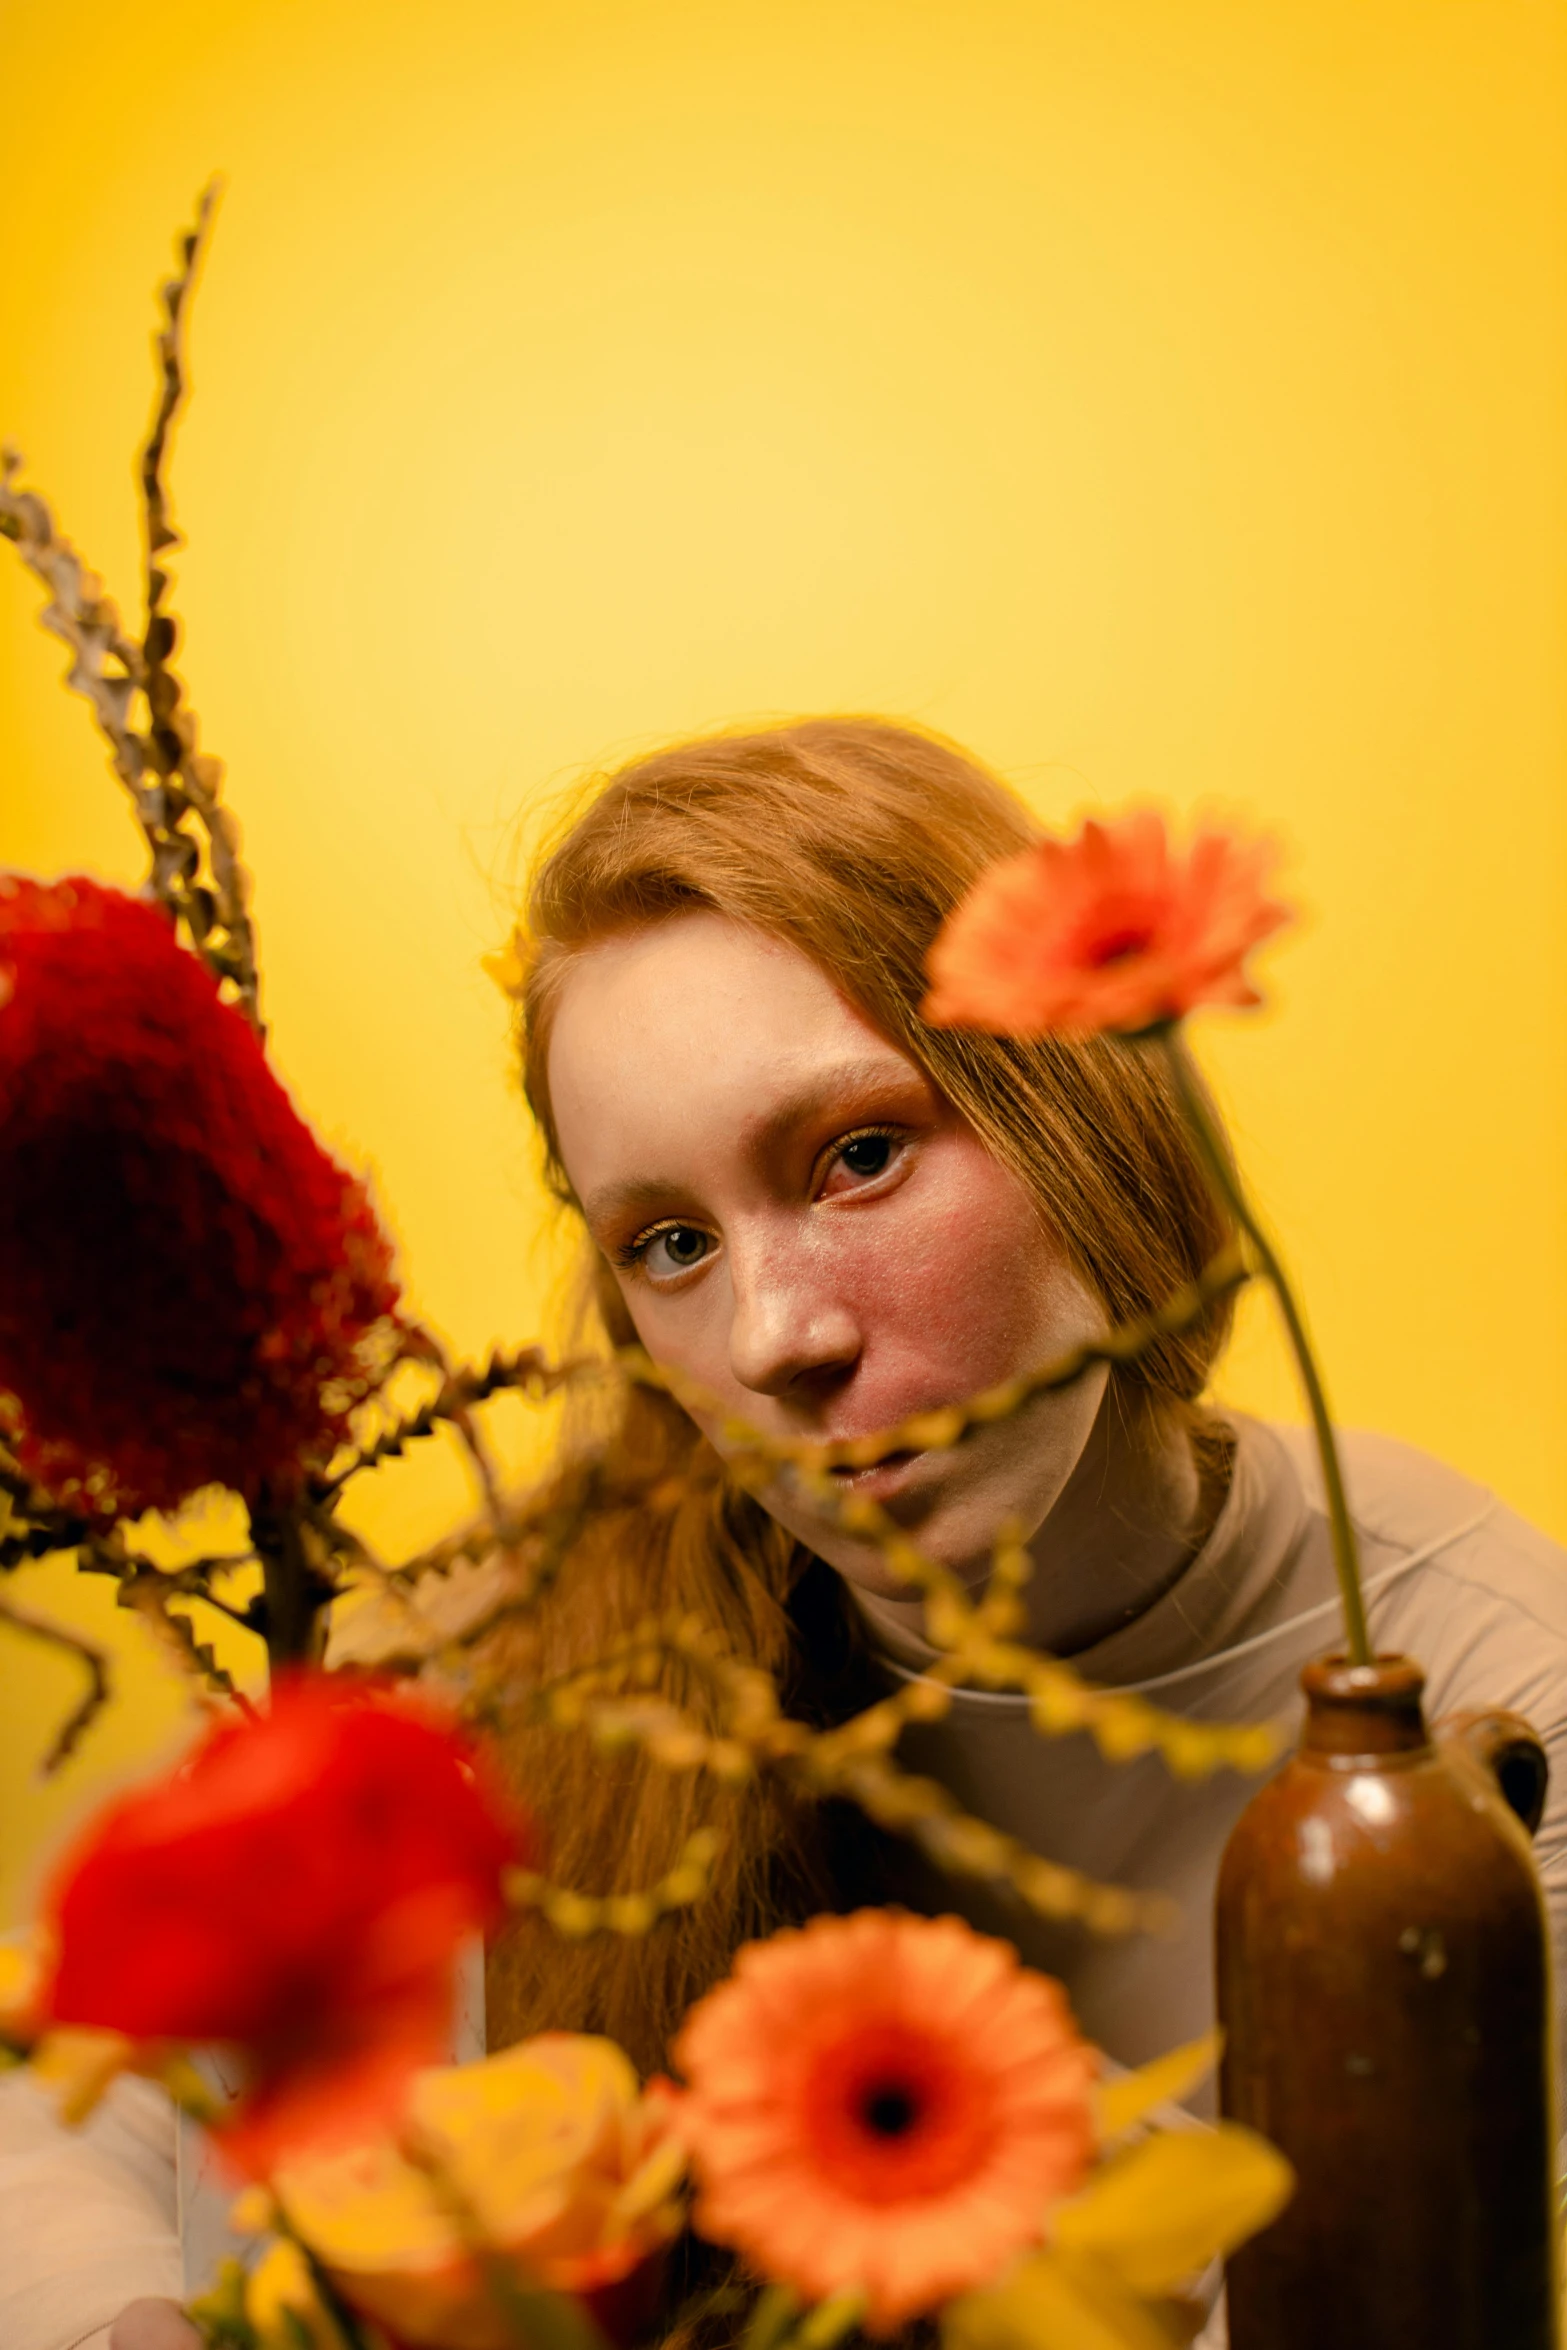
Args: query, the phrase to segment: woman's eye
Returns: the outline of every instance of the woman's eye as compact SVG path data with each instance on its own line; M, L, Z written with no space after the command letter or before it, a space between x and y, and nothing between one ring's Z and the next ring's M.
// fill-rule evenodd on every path
M884 1171L891 1158L893 1146L891 1137L879 1134L870 1134L852 1138L843 1145L839 1155L841 1163L852 1173L865 1178L873 1177Z
M634 1253L645 1269L655 1278L685 1271L702 1262L712 1246L711 1236L700 1228L681 1225L670 1225L658 1229L635 1245Z
M837 1145L832 1154L823 1185L825 1195L873 1182L889 1170L899 1155L902 1139L897 1133L872 1130L849 1136Z

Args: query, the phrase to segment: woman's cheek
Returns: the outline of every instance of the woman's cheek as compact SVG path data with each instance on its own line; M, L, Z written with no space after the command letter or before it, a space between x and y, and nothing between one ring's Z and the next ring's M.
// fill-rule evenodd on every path
M621 1292L639 1345L660 1368L679 1373L721 1398L730 1382L728 1348L730 1301L727 1282L710 1277L666 1293L634 1276L620 1279ZM712 1434L702 1413L692 1413L707 1433Z
M844 1219L842 1271L844 1294L862 1326L867 1371L892 1357L923 1356L941 1365L940 1387L948 1398L975 1392L1068 1348L1102 1329L1105 1317L1042 1225L1032 1202L1008 1171L975 1148L884 1202Z

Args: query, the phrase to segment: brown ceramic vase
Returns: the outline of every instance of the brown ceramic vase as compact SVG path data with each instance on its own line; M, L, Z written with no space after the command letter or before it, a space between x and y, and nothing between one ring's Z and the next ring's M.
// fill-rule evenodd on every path
M1395 1656L1361 1668L1331 1659L1305 1669L1307 1715L1298 1752L1243 1813L1225 1851L1217 1891L1217 1980L1223 2113L1264 2133L1295 2165L1298 2189L1282 2217L1233 2257L1228 2270L1230 2350L1554 2350L1550 2000L1546 1920L1528 1838L1544 1796L1544 1757L1527 1725L1510 1716L1470 1717L1455 1736L1432 1742L1422 1716L1420 1667Z

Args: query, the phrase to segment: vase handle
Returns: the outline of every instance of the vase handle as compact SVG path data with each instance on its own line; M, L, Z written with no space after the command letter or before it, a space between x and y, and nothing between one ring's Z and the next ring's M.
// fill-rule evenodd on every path
M1436 1736L1442 1744L1456 1746L1484 1770L1531 1837L1538 1828L1545 1808L1550 1773L1549 1759L1537 1734L1524 1717L1504 1709L1478 1709L1446 1716L1437 1726Z

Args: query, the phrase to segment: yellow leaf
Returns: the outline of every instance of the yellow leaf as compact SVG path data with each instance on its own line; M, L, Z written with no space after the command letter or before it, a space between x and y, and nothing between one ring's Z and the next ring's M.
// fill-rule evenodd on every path
M1112 2141L1126 2132L1159 2106L1176 2102L1209 2072L1217 2059L1221 2044L1218 2032L1211 2032L1196 2040L1171 2050L1138 2070L1101 2083L1095 2093L1100 2142Z
M1189 2328L1174 2328L1092 2259L1068 2259L1053 2249L1023 2261L1000 2286L963 2296L950 2305L942 2317L943 2350L1170 2350L1188 2337Z
M1135 2293L1167 2293L1267 2224L1283 2207L1293 2187L1293 2174L1282 2156L1261 2137L1233 2123L1210 2130L1162 2133L1104 2165L1081 2196L1059 2208L1054 2217L1054 2246L1065 2256L1087 2255L1103 2263Z

